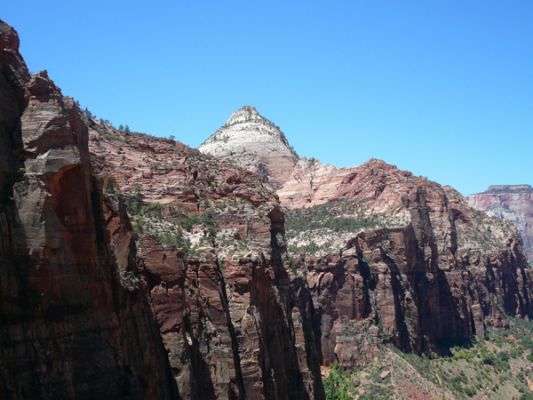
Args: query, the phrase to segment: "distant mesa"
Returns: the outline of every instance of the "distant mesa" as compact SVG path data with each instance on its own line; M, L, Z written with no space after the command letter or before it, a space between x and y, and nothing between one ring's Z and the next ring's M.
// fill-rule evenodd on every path
M530 185L526 184L523 184L519 185L492 185L487 188L486 193L503 192L533 192L533 187Z
M484 192L471 195L467 197L468 203L473 207L487 213L492 216L510 221L516 226L521 236L523 248L530 262L533 261L533 186L526 184L519 185L492 185Z

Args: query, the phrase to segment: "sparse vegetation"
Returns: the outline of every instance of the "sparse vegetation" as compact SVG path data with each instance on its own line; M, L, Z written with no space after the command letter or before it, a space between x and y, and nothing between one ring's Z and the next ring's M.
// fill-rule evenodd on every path
M216 226L214 216L212 212L208 212L200 215L188 215L179 222L181 226L188 231L192 231L193 227L199 225L207 227L211 236L216 236Z
M126 134L130 134L131 132L131 131L128 125L122 125L121 123L117 129L117 130Z
M85 107L82 112L84 113L87 118L91 119L95 119L96 118L96 114L95 116L87 107Z
M334 365L330 372L324 380L324 388L327 400L352 400L356 394L356 388L350 377L349 373L342 370L338 365Z
M190 252L191 248L191 242L183 236L182 232L177 232L175 233L156 233L154 236L163 246L167 247L174 246L183 250L186 254Z
M489 329L486 339L475 342L469 347L453 348L449 356L436 358L426 355L406 354L393 347L383 347L378 358L363 368L351 371L341 371L334 369L324 382L328 399L343 399L347 388L357 388L356 393L351 395L350 399L376 399L405 398L405 389L409 387L410 393L418 393L420 398L451 399L463 399L478 398L499 400L508 399L522 400L533 399L527 383L533 381L533 363L531 355L533 350L533 322L515 318L510 318L511 329ZM394 379L382 379L379 372L391 370Z
M365 230L384 228L396 228L405 226L407 222L400 216L388 216L373 212L366 207L364 201L356 201L340 200L308 208L290 210L286 212L286 231L289 253L294 254L321 255L338 251L345 245L347 240L351 239L358 233Z
M338 201L338 202L322 204L310 208L306 208L291 210L286 213L286 227L288 234L294 235L294 234L311 230L327 228L337 232L355 232L367 228L381 226L382 224L378 215L366 215L359 204L351 201Z
M124 200L129 212L134 215L142 213L143 205L144 204L143 197L142 189L140 185L136 185L134 188L133 193L129 195L124 195Z
M210 210L203 214L197 215L191 215L185 214L180 218L174 218L170 220L165 219L165 206L156 202L149 202L145 201L141 185L136 185L128 194L120 195L131 217L134 230L139 235L151 235L165 247L174 246L180 249L189 255L198 255L197 248L191 244L191 242L187 236L194 233L194 227L203 227L207 230L208 236L211 240L217 236L217 226L214 214ZM107 190L108 195L118 195L109 188L114 187L114 181L110 180L106 186L110 186Z
M289 246L288 250L290 254L315 254L322 249L323 249L323 247L316 244L316 243L312 241L302 246Z
M104 195L108 196L111 195L116 194L116 185L115 180L113 176L109 176L105 185L103 189Z

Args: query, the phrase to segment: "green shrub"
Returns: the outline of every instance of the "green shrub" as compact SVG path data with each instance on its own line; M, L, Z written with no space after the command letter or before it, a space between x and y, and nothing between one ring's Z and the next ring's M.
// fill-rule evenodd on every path
M353 383L349 380L349 374L341 369L338 365L334 365L331 370L330 374L323 380L326 397L326 400L350 400L354 398L355 392L355 387Z
M113 176L109 176L105 185L103 189L104 195L111 195L116 193L116 184L115 180Z
M311 242L303 246L293 247L290 248L290 253L297 254L314 254L321 250L321 247L319 246L314 242Z
M161 204L157 203L153 202L155 203L143 203L141 206L142 213L147 216L157 218L161 218L162 216L162 211L163 207Z
M498 357L500 361L504 363L508 363L510 359L510 354L508 352L504 351L498 353Z
M477 393L477 391L474 387L468 386L464 388L464 393L469 396L472 397Z
M165 247L175 246L175 247L183 250L186 254L190 252L191 248L190 241L184 237L181 233L163 233L155 235L156 239Z
M132 194L130 195L124 195L124 201L130 214L135 215L140 214L143 206L143 197L142 189L140 185L136 185Z
M189 215L184 218L180 223L183 228L188 231L192 231L193 227L197 225L204 226L208 228L209 234L212 238L216 236L216 227L217 229L215 218L211 211L201 215Z
M482 349L480 353L481 359L484 365L496 366L497 362L497 360L496 356L487 350L486 349Z

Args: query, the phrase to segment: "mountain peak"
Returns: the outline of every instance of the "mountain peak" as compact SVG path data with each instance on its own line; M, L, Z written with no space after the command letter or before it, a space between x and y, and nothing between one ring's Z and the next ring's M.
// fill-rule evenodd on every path
M273 187L279 186L288 176L299 158L288 142L280 128L263 116L252 105L246 105L233 113L224 125L206 140L199 148L201 152L222 158L228 159L240 166L256 173L260 176L263 182L268 183Z
M234 112L226 122L226 126L228 126L240 123L254 121L260 122L263 121L269 121L261 115L254 106L249 105L245 105L239 109Z

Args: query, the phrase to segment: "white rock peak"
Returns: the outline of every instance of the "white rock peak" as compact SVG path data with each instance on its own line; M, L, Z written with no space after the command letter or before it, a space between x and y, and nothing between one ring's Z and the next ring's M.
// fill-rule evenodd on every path
M269 123L269 121L257 112L256 108L249 105L245 105L245 106L234 112L226 122L226 126L234 125L235 124L253 121L258 122L264 122Z
M299 158L288 142L280 128L264 117L252 106L246 105L233 113L224 125L212 135L198 148L201 152L229 160L242 167L256 173L261 177L262 181L275 187L282 183L289 175Z

